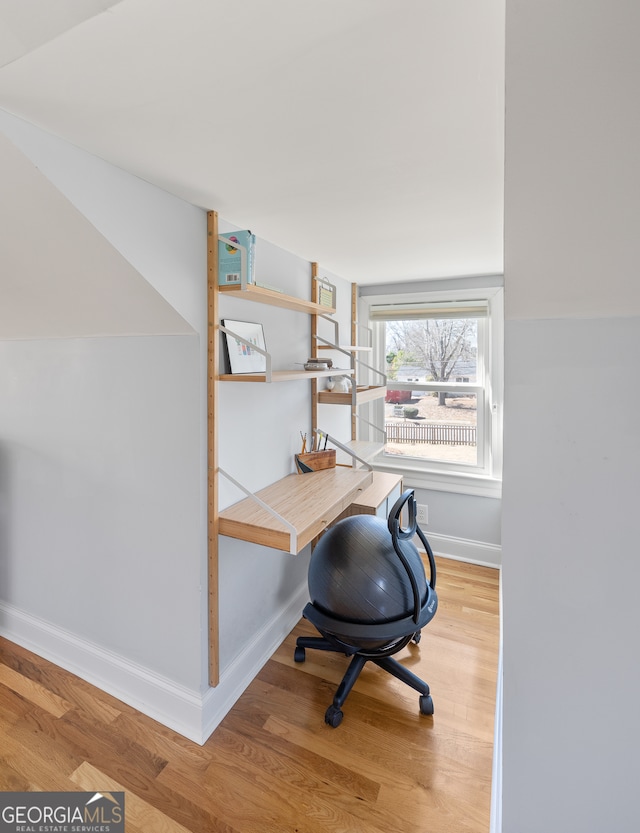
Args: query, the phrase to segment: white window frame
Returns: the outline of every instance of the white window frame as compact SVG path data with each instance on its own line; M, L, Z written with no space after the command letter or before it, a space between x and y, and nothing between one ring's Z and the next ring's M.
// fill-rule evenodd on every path
M369 320L371 306L390 304L433 304L446 302L487 301L487 317L478 321L478 378L476 383L462 383L422 382L418 385L393 381L387 384L395 389L444 390L454 392L474 392L477 396L477 420L478 454L477 465L461 464L381 454L374 460L374 469L402 474L406 487L430 489L493 497L501 497L502 472L503 353L504 320L502 278L493 275L485 287L461 288L456 288L456 280L438 282L438 290L422 289L418 292L403 291L377 295L369 294L361 298L360 316ZM370 322L373 334L374 364L379 367L386 367L385 323L380 321ZM380 431L384 425L384 399L371 403L368 418Z

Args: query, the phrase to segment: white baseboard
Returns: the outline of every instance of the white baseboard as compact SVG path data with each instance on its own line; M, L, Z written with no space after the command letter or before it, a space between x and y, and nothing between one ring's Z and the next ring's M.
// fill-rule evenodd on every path
M70 672L198 744L203 744L272 654L297 623L308 598L306 583L283 609L277 612L256 638L222 673L219 685L202 693L188 688L70 632L4 602L0 602L0 635Z
M210 688L205 695L203 705L203 727L202 744L210 736L220 722L267 661L300 620L302 611L309 599L306 580L285 607L281 608L236 658L222 671L219 685L215 688Z
M501 546L443 535L425 533L434 554L442 557L495 568L501 568ZM418 549L422 549L420 542L416 537L415 541Z
M0 635L68 671L190 739L201 743L201 725L202 697L199 692L191 690L77 635L6 603L0 601Z

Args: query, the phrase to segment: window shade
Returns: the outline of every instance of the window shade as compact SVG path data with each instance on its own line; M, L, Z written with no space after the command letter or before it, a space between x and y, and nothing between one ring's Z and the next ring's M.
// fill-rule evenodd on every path
M435 303L422 303L418 302L376 305L371 305L369 316L371 321L381 321L423 319L450 319L473 318L486 318L488 314L488 303L485 299L476 301L447 302Z

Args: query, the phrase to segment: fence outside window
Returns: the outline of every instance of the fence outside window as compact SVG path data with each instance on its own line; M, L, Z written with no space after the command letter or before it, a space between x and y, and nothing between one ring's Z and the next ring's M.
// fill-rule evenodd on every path
M471 424L455 423L418 423L406 421L404 422L387 422L385 426L387 442L410 443L421 443L476 446L476 426Z

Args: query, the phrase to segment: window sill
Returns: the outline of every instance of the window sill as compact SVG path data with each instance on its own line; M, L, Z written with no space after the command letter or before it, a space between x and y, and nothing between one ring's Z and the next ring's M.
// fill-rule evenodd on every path
M374 469L403 475L403 485L409 488L415 488L463 494L499 499L502 495L502 480L484 475L446 471L448 472L413 468L400 462L384 460L380 455L373 463Z

